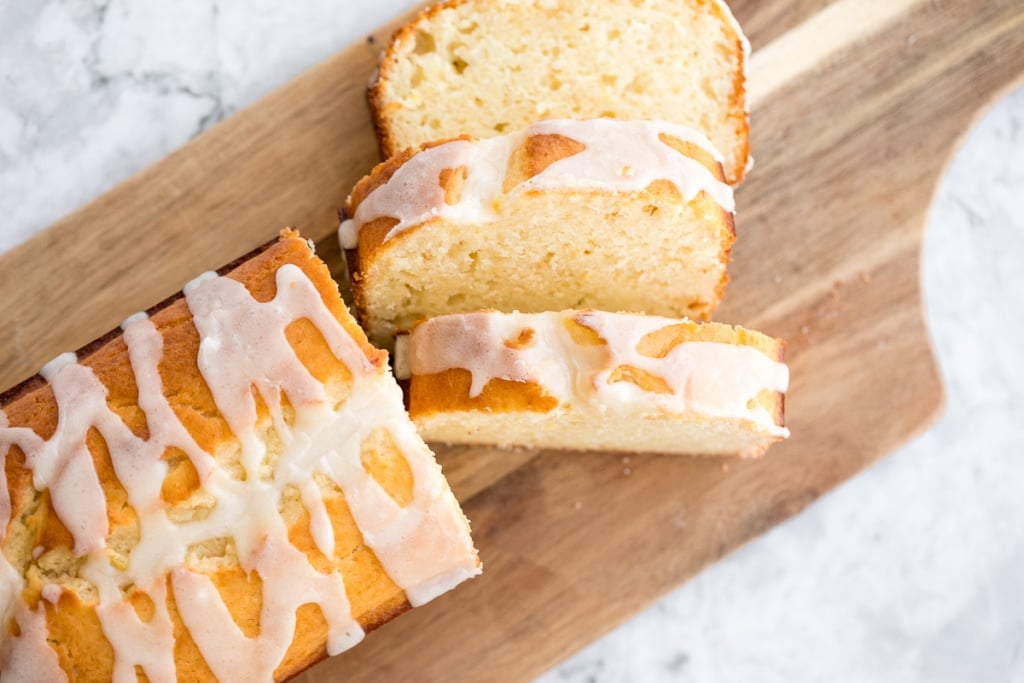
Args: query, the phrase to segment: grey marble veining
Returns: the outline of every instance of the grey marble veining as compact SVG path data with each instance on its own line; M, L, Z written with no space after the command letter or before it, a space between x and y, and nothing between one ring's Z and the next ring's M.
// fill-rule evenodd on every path
M923 272L927 312L948 390L948 410L925 435L721 562L541 678L542 683L698 681L1024 681L1024 369L1024 140L1024 89L998 104L969 136L939 190L927 234ZM163 3L144 0L0 0L0 251L6 250L163 156L207 128L416 3L409 0L304 0L288 3L266 0L195 0Z
M417 3L411 0L340 1L336 0L189 0L185 2L158 2L150 0L3 0L0 4L0 252L10 248L159 159L231 113L259 98Z

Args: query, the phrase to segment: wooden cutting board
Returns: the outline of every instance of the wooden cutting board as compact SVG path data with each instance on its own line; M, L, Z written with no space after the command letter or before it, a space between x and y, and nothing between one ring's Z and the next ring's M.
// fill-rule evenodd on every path
M440 458L472 523L485 568L484 576L382 628L356 649L316 667L300 679L306 683L333 680L522 680L538 674L615 626L733 549L788 517L925 428L942 406L942 390L922 316L918 276L922 233L934 188L958 140L981 109L1024 75L1024 4L1017 0L733 0L735 12L751 38L752 148L758 164L738 193L737 241L730 286L716 319L751 326L788 339L792 381L786 414L794 437L755 463L682 457L494 451L483 448L440 449ZM76 348L173 292L199 272L221 266L293 224L318 241L318 252L339 269L335 210L353 184L378 159L362 91L393 25L338 54L0 258L0 386L13 385L61 351Z

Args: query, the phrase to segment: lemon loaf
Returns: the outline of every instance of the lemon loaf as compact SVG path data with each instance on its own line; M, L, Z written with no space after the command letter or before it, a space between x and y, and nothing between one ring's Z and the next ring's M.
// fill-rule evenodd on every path
M706 319L720 300L727 281L726 268L734 238L734 198L712 145L699 132L664 121L544 120L517 132L482 140L462 138L426 146L418 152L407 151L382 163L355 186L344 208L339 237L349 256L354 299L360 320L375 343L388 345L393 335L425 317L485 308L531 312L587 307Z
M210 272L187 285L182 295L125 322L121 330L77 353L59 356L36 377L2 396L0 418L0 535L1 675L7 681L280 681L359 642L368 631L408 609L434 598L481 570L466 521L439 468L404 411L401 392L387 368L385 353L372 348L345 308L324 264L294 232L284 231L280 240L219 275Z
M702 130L725 156L725 175L733 185L741 179L748 163L748 117L746 108L745 71L750 46L726 4L715 0L452 0L430 7L394 35L368 93L384 157L428 141L469 134L480 138L508 132L542 118L572 118L665 119Z
M789 436L784 424L784 393L789 385L783 342L763 334L722 324L586 310L528 314L505 314L489 311L441 316L418 324L396 349L409 380L409 411L426 441L569 449L758 456L773 443Z

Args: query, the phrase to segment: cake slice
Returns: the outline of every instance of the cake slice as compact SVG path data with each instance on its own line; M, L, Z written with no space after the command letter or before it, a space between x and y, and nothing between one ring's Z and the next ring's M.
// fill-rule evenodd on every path
M406 610L430 600L481 571L467 523L436 462L403 410L401 391L387 369L386 354L371 347L347 311L325 266L295 232L283 231L281 239L221 274L207 273L186 286L183 294L125 322L121 329L78 353L61 355L34 378L0 397L0 550L0 665L4 680L87 681L280 681L359 642L364 634Z
M509 132L542 118L574 118L663 119L701 130L723 154L726 178L733 185L742 179L748 163L748 122L744 74L750 46L726 4L715 0L448 0L426 10L394 35L368 93L382 152L386 157L428 141L469 134L479 138Z
M565 449L759 456L773 443L789 436L784 424L784 398L789 376L782 341L739 327L629 314L571 310L533 314L482 312L441 316L423 321L398 345L399 377L409 377L409 411L424 439L435 442Z
M726 268L734 235L732 187L725 183L717 153L700 132L664 121L545 120L517 132L482 140L462 138L424 146L419 152L407 151L379 165L355 186L344 208L339 237L348 254L354 300L360 320L373 341L383 346L423 317L488 308L529 312L587 307L706 319L721 299L727 281Z

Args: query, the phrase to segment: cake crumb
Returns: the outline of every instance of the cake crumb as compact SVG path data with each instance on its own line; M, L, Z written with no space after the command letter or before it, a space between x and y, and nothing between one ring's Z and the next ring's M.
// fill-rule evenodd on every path
M728 473L730 471L730 467L728 463L722 463L721 467L721 471L724 473Z
M773 276L773 282L776 286L777 285L781 284L782 280L782 276L777 274Z
M583 505L581 501L576 501L573 506L574 510L578 511L582 509Z
M626 476L630 476L632 472L631 468L627 467L623 468L623 475Z
M630 456L623 456L621 460L621 461L624 465L628 465L631 461L631 460Z
M807 325L802 325L800 329L800 333L804 335L808 334L809 332L809 326Z
M869 283L871 280L871 274L865 271L860 273L860 279L865 283Z

